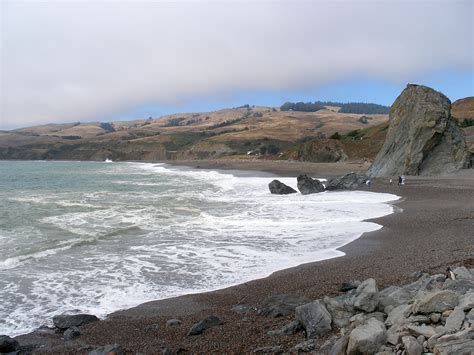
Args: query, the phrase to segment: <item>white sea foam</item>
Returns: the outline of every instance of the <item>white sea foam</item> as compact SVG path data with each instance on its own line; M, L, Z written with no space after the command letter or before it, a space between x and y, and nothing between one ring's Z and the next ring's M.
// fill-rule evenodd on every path
M20 255L0 255L0 333L14 335L30 331L61 312L77 309L103 316L110 312L150 300L219 288L266 276L275 271L307 262L344 255L338 248L359 237L362 233L377 230L382 226L362 220L381 216L394 212L389 202L398 198L393 195L358 191L323 193L305 196L298 194L279 196L268 193L269 177L240 177L215 171L173 169L161 164L116 163L92 165L91 179L107 176L106 183L88 190L77 192L59 191L51 194L8 196L11 202L32 205L34 227L18 227L0 233L7 243L23 243L27 251ZM285 183L296 188L296 179L280 178ZM48 208L35 210L34 206L48 204Z

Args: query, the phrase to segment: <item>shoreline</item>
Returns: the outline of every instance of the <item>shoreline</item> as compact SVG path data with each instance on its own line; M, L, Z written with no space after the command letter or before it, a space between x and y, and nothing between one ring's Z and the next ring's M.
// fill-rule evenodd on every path
M407 186L401 187L390 185L384 180L376 179L370 191L391 193L400 196L400 200L390 202L395 209L391 214L367 221L382 225L382 229L367 233L337 249L343 252L344 256L308 263L274 272L267 277L209 292L190 294L162 300L149 302L130 309L112 313L106 320L82 327L81 343L100 345L119 343L126 349L148 353L164 344L175 351L181 348L191 351L250 351L256 347L277 344L287 349L304 339L301 334L278 339L267 335L267 331L278 327L285 323L285 319L269 319L256 315L240 315L230 310L234 304L261 304L266 297L281 293L293 294L314 299L329 295L337 295L340 283L356 279L376 278L380 288L389 285L397 285L411 281L411 274L416 271L443 272L446 266L459 264L474 255L472 237L469 232L473 225L474 209L468 205L474 196L474 177L471 170L467 177L433 178L409 178ZM17 337L21 343L44 343L50 350L60 351L65 349L75 352L78 344L66 344L54 334L36 332ZM198 338L185 335L191 324L210 314L215 314L225 321L224 326L211 330ZM284 171L292 176L304 172L312 174L316 171L323 177L337 176L340 166L322 171L325 166L305 164L308 169L302 171L285 167ZM201 168L229 170L242 169L243 162L235 166L228 161L218 167L215 161L204 164L200 161L186 165ZM163 324L159 330L160 340L150 337L144 329L155 323ZM184 323L177 329L167 329L164 325L167 319L178 317ZM282 170L277 166L273 170L267 166L263 171L280 175ZM179 162L160 162L183 167L183 162ZM128 332L132 326L136 331L132 331L135 340L130 339ZM443 226L443 231L433 229L434 226ZM442 238L442 234L450 234L447 239ZM404 209L404 213L399 213L396 208Z

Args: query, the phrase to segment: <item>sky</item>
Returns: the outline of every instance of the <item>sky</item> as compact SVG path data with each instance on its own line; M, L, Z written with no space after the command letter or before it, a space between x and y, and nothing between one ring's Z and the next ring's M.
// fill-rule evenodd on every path
M474 95L474 1L436 0L304 1L300 0L260 1L179 1L117 1L113 0L51 1L0 0L0 129L10 129L38 124L83 121L107 121L155 117L171 113L207 111L244 104L278 106L287 101L313 101L320 100L373 102L390 105L408 83L424 84L444 93L452 100Z

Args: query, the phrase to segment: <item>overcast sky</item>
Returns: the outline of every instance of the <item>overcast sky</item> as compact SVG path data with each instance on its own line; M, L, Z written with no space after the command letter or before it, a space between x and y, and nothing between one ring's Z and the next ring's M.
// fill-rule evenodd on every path
M241 103L245 100L252 104L279 104L290 99L316 100L321 99L373 101L390 104L407 82L428 81L453 99L474 94L474 78L473 1L211 1L85 1L1 1L1 107L0 130L42 123L148 117L170 112L201 110Z

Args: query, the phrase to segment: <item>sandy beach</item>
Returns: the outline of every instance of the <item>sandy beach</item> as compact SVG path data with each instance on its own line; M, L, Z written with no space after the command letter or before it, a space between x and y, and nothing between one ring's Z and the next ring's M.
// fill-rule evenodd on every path
M375 179L370 191L391 193L402 197L394 205L396 212L373 221L384 226L379 231L364 234L357 240L341 248L346 255L338 258L306 264L277 272L266 278L211 292L189 295L143 304L134 308L111 314L106 320L83 326L79 340L67 343L62 340L62 335L49 329L18 337L19 344L43 344L41 351L46 353L57 352L86 353L94 348L108 344L120 344L127 353L159 353L166 347L174 353L225 352L249 353L259 347L280 345L286 350L304 340L302 332L291 336L271 336L266 332L279 328L291 319L286 317L273 318L263 316L253 312L243 314L230 310L234 305L241 304L259 306L269 295L288 294L314 299L337 295L341 283L352 280L363 280L371 277L375 278L380 288L390 285L400 285L412 281L414 272L423 271L433 273L445 271L447 266L458 265L472 265L474 261L474 169L469 169L455 175L439 178L429 178L409 177L405 186L390 185L388 179ZM267 172L282 176L295 176L304 173L320 177L330 177L368 168L363 164L319 164L272 161L181 161L174 164L209 169L237 169ZM224 325L210 329L200 336L188 336L188 331L193 324L209 315L215 315L224 321ZM182 325L167 328L166 321L173 318L181 319Z

